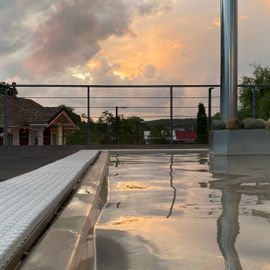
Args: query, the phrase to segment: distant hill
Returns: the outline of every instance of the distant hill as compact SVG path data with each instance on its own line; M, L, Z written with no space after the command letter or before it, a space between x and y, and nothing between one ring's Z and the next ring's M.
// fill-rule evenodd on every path
M174 119L174 125L179 124L181 124L185 126L185 127L192 128L192 127L195 128L196 126L196 119L194 118L187 118L185 119ZM164 125L169 127L170 125L170 119L160 119L156 120L146 121L145 122L149 127L150 128L157 125Z

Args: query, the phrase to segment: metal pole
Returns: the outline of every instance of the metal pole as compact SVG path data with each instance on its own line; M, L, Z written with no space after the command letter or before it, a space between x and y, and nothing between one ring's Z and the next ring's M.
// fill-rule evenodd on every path
M221 120L225 122L232 117L237 117L237 101L238 63L238 4L238 0L221 0L221 90L221 97L220 101L221 113Z
M170 143L173 144L173 88L174 87L170 86Z
M212 116L212 90L215 88L209 88L208 91L208 130L211 130Z
M136 121L136 143L139 144L139 121Z
M90 143L90 88L88 85L87 90L87 144L89 147Z
M3 101L4 109L4 133L3 142L3 146L8 146L8 117L7 113L8 115L7 108L7 95L8 87L5 87L4 90L4 103Z
M120 143L119 142L119 135L118 133L119 129L118 131L119 127L118 110L118 106L115 107L116 122L116 144Z
M253 117L255 120L256 116L256 87L253 87L253 100L252 104L253 110Z

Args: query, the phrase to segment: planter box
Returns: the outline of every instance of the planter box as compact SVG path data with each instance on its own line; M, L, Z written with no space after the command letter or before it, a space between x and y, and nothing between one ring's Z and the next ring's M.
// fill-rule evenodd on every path
M257 129L255 130L219 130L211 131L210 136L210 153L217 155L246 155L265 154L270 155L270 130L263 130Z

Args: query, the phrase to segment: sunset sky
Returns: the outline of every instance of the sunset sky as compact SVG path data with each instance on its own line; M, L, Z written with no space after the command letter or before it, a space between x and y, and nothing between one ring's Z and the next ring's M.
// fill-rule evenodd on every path
M219 24L220 0L59 0L0 0L0 81L23 83L98 84L197 84L211 83L219 84L219 67L220 37ZM270 38L269 34L270 18L270 0L239 0L239 80L243 74L250 74L251 70L249 64L253 63L270 64ZM195 92L191 90L184 89L179 95L205 95L205 90ZM115 101L106 101L96 100L95 105L116 105ZM42 92L32 89L19 91L24 95L31 95ZM94 95L109 95L111 90L103 91L96 89ZM169 101L156 101L155 105L166 106ZM42 90L43 95L52 95L54 90ZM164 90L155 90L155 95L164 95ZM139 93L132 89L127 95L133 95ZM191 105L187 100L176 104ZM73 93L67 90L65 96ZM79 107L78 102L72 104ZM148 91L149 96L154 92Z

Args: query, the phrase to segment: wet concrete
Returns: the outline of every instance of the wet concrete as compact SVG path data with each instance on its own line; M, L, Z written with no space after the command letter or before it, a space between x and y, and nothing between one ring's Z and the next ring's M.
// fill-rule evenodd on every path
M153 269L167 270L183 269L187 270L200 269L217 270L215 269L240 270L269 269L270 261L269 255L270 231L270 185L269 170L270 156L232 157L211 157L206 153L190 153L146 155L116 155L111 157L109 180L110 184L110 197L96 228L97 264L97 270L114 269L120 270ZM119 256L114 252L119 249Z
M36 244L32 248L29 256L26 257L20 269L25 270L42 270L46 269L55 270L84 270L95 269L95 257L94 232L94 227L101 211L107 199L108 191L107 179L108 169L108 160L109 156L108 152L102 152L96 161L87 172L71 200Z

